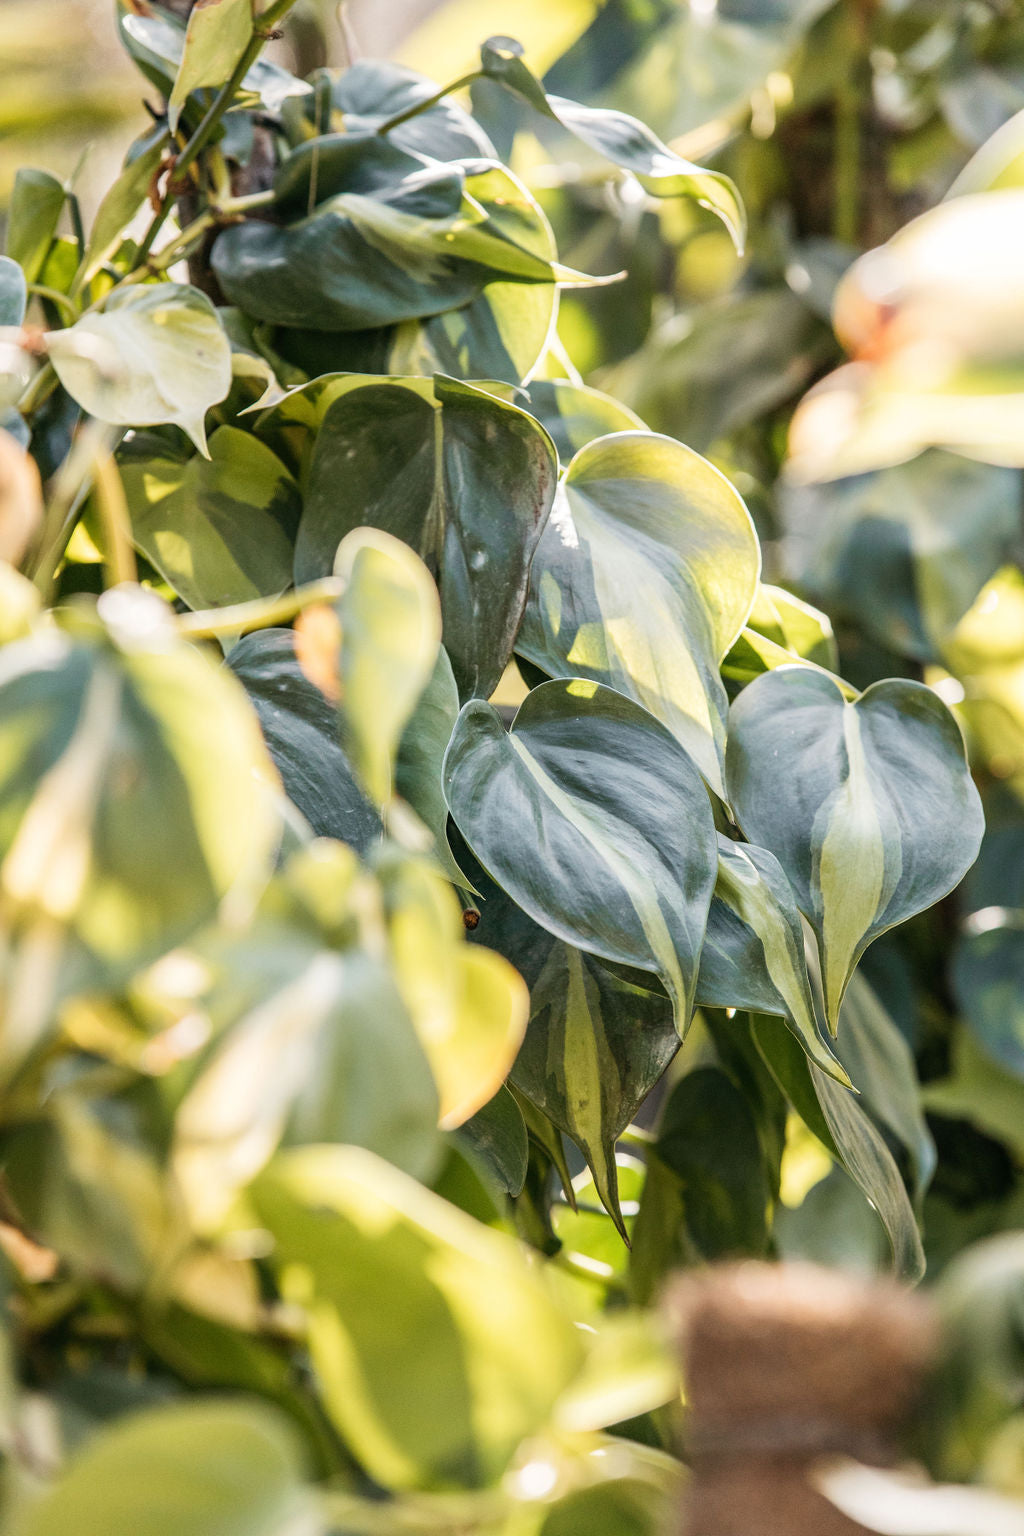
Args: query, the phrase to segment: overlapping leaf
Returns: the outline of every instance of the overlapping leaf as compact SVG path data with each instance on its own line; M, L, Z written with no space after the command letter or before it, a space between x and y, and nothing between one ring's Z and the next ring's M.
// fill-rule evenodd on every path
M590 677L637 699L674 732L714 789L721 791L727 702L718 667L745 623L757 589L761 555L750 517L737 492L707 461L675 441L652 434L629 432L601 437L580 450L567 469L557 504L534 559L528 605L516 649L550 675Z
M560 96L551 96L523 62L521 46L509 37L494 37L480 49L484 73L519 94L541 113L554 119L586 145L616 165L634 174L647 191L658 197L689 196L716 214L724 222L739 252L744 248L746 217L736 187L728 177L693 164L671 151L646 125L622 112L589 107Z
M748 686L733 706L727 761L728 797L746 837L776 855L819 941L827 1020L834 1031L846 985L865 947L880 933L935 902L958 882L978 853L983 826L980 802L969 773L958 727L944 705L922 684L891 680L875 684L850 704L835 681L822 673L796 666L765 673Z
M319 423L296 550L296 578L301 581L330 571L338 543L351 528L366 524L387 530L417 551L438 583L444 624L444 640L462 696L487 695L494 689L510 656L526 598L531 560L553 499L556 473L555 452L545 432L527 413L478 388L449 379L392 381L336 376L295 391L263 418L260 430L272 439L294 424Z
M541 1272L528 1264L512 1240L479 1224L369 1153L350 1148L318 1147L282 1154L251 1192L260 1219L275 1237L275 1258L287 1294L307 1308L312 1363L329 1413L369 1473L390 1488L482 1487L502 1475L522 1438L542 1428L560 1391L577 1371L583 1355L579 1335L546 1286Z
M137 433L118 459L131 517L135 543L176 592L193 609L215 607L279 594L292 584L293 540L301 508L297 485L280 460L262 442L234 427L222 426L210 436L209 458L185 456L166 443Z
M680 1034L688 1025L717 862L714 826L706 790L693 764L668 730L629 698L589 681L553 681L534 689L520 709L508 735L494 709L478 700L463 707L445 759L445 790L454 820L483 867L532 918L558 937L603 958L658 973L671 997Z
M816 1008L805 962L803 930L793 891L777 859L764 848L738 843L718 834L718 872L698 979L698 1002L708 1006L748 1008L784 1014L811 1060L827 1073L848 1086L849 1078L819 1033Z
M212 915L223 896L240 882L260 877L277 832L272 793L276 777L241 687L214 662L168 635L169 614L158 598L138 590L120 589L104 597L99 608L122 638L123 650L106 643L98 624L92 637L77 642L53 632L6 647L0 681L4 769L0 877L13 956L7 968L6 1019L10 1061L31 1044L51 1010L57 986L87 987L115 981L191 933Z
M230 347L210 300L195 288L177 284L126 287L112 294L101 312L86 315L66 330L51 332L48 338L48 354L67 392L91 415L110 424L138 427L170 423L183 427L203 454L207 453L204 422L206 411L225 397L231 384Z
M530 990L530 1022L511 1074L511 1083L561 1131L570 1136L586 1157L599 1196L622 1230L615 1160L615 1143L677 1051L679 1042L668 997L643 985L649 978L643 973L622 974L543 929L476 865L462 856L482 894L480 921L473 937L504 954L522 975Z
M294 171L286 161L280 185L286 204L306 189L307 207L287 225L250 220L222 231L214 246L211 259L224 293L246 313L278 325L353 332L433 315L467 304L493 281L539 284L592 281L539 253L537 219L526 215L528 195L518 220L501 213L507 191L518 185L507 170L493 166L426 163L385 146L369 134L372 190L342 190L311 207L307 199L320 195L312 176L321 159L330 169L336 157L355 180L358 161L351 144L304 150ZM524 219L528 244L518 244L514 237ZM383 173L382 160L395 163L390 174ZM410 165L406 175L393 174Z

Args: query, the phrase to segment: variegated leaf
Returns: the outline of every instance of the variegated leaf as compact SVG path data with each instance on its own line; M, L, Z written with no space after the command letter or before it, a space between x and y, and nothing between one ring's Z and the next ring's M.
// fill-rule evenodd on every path
M296 546L296 576L300 582L329 572L339 540L354 526L369 523L401 538L423 558L439 585L446 647L463 698L492 692L509 659L526 597L530 563L554 495L557 470L555 450L542 427L524 411L474 386L445 378L392 380L343 375L319 379L287 396L261 420L259 432L273 445L299 426L319 427L308 473L307 493Z
M811 1060L826 1073L849 1087L849 1077L819 1033L815 1003L804 956L804 935L792 888L776 858L764 848L737 843L718 835L718 874L710 912L698 984L698 1002L707 1006L751 1008L783 1014Z
M461 864L468 869L481 894L480 921L472 937L507 957L530 988L530 1021L510 1078L514 1088L578 1145L592 1172L597 1193L619 1228L624 1232L618 1195L615 1143L680 1046L670 1001L664 992L651 990L647 973L615 971L596 957L567 944L536 923L480 867L464 847L456 847Z
M934 903L956 885L977 855L983 828L981 805L967 766L962 738L953 717L930 689L913 681L889 680L874 684L851 704L831 677L805 667L786 667L766 673L749 685L733 706L727 760L728 797L745 835L777 856L815 933L821 956L827 1021L834 1033L847 982L866 946L881 933Z
M507 734L495 709L477 700L463 707L447 752L444 771L447 802L458 827L482 865L520 907L557 937L606 959L658 973L673 1003L678 1030L684 1033L690 1016L717 860L714 825L707 792L693 763L669 731L635 702L601 685L581 679L548 682L531 691Z
M675 440L651 433L625 432L598 438L580 450L570 464L533 563L530 595L516 649L550 675L590 677L634 698L665 723L690 754L712 787L721 792L728 700L717 668L745 623L757 590L761 554L749 513L732 485L707 461Z

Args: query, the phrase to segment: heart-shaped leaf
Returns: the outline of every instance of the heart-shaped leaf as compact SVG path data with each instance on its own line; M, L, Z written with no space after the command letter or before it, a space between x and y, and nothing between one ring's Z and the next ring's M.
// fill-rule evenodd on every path
M118 458L131 516L134 542L188 606L194 609L216 607L279 594L292 584L292 540L301 509L298 487L280 460L260 441L234 427L222 426L210 437L208 458L184 456L162 441L137 433Z
M888 680L873 685L853 703L848 703L835 680L804 667L785 667L762 675L746 688L733 706L727 758L728 797L745 835L777 856L817 937L822 962L826 1016L834 1033L845 988L863 951L878 934L931 905L955 886L976 858L984 825L980 801L969 772L959 728L932 690L918 683Z
M231 348L210 299L193 287L175 284L133 285L112 293L101 312L85 316L67 329L48 334L48 353L62 384L82 408L98 419L111 424L138 427L170 423L182 427L206 456L205 411L225 398L231 385Z
M549 675L590 677L633 697L666 724L692 756L713 788L721 793L728 700L717 668L744 625L757 590L761 556L752 522L737 491L709 462L674 440L654 434L630 432L601 437L580 450L567 469L557 503L534 559L529 600L516 649Z
M444 622L444 640L462 696L490 695L510 657L526 598L531 560L553 500L557 470L554 449L542 428L525 412L478 388L452 380L368 381L357 376L321 380L287 397L261 421L261 431L270 433L314 413L321 421L308 476L308 489L296 547L296 577L300 582L329 572L339 540L353 527L369 523L402 539L419 554L438 583Z
M658 973L671 997L680 1034L688 1023L718 858L709 798L696 768L670 732L632 700L593 682L558 680L534 688L520 709L508 735L492 707L477 700L463 707L445 759L445 790L453 819L483 867L532 918L564 941L610 960Z

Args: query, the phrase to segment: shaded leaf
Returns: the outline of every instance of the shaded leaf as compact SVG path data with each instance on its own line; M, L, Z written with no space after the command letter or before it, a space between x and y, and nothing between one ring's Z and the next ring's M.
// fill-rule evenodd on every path
M499 951L516 967L530 989L530 1022L511 1073L510 1084L549 1122L546 1134L533 1118L527 1124L560 1164L564 1162L555 1127L570 1136L588 1161L598 1195L623 1232L616 1177L615 1143L679 1049L671 1003L665 993L648 990L648 973L619 974L592 955L569 946L533 921L460 847L459 855L481 892L480 919L473 938ZM560 1169L567 1191L569 1176Z
M526 1126L517 1101L508 1089L502 1086L494 1097L463 1123L458 1132L459 1138L465 1141L475 1155L484 1162L494 1176L499 1188L512 1197L519 1196L525 1183L528 1160L528 1142Z
M826 1145L837 1153L839 1160L877 1212L890 1242L894 1272L913 1282L924 1273L925 1261L913 1208L895 1162L885 1142L855 1096L809 1063L779 1021L763 1016L752 1016L751 1022L756 1043L783 1091L808 1125L817 1118L812 1102L806 1114L802 1106L808 1103L808 1086L814 1093L827 1132Z
M967 767L959 728L937 696L921 684L892 680L874 684L852 704L846 702L838 685L824 674L799 666L767 672L748 686L733 706L727 760L728 796L746 836L777 856L817 937L822 960L826 1016L834 1032L846 984L865 948L878 934L931 905L956 884L976 857L983 828L981 805Z
M290 630L268 629L247 634L232 649L227 661L247 691L256 710L267 747L284 783L285 790L317 836L336 838L363 853L383 834L380 821L358 784L340 742L336 709L305 675L296 657L294 632Z
M533 564L529 601L516 648L550 675L579 675L608 684L640 702L673 731L714 788L721 791L727 703L718 665L744 625L757 589L761 555L750 517L737 492L713 466L678 442L652 434L632 432L609 435L583 447L570 464Z
M448 655L443 646L439 648L433 673L421 695L400 739L395 769L396 791L411 805L433 836L435 858L448 879L465 890L472 888L456 861L448 842L447 829L448 810L444 794L442 772L443 760L459 710L458 692Z
M531 561L554 495L556 460L548 435L527 413L473 386L448 379L389 381L337 376L289 395L265 417L260 431L272 433L314 415L320 420L296 551L296 578L301 581L328 572L339 540L354 526L368 522L402 539L420 554L439 586L445 643L462 697L493 692L510 656L525 602Z
M1021 476L1015 470L977 463L933 449L905 464L816 486L783 485L780 500L785 532L784 557L790 577L837 616L852 618L897 653L923 660L940 659L941 647L992 575L1013 556L1021 538Z
M495 710L478 700L463 707L445 759L445 790L454 820L483 867L529 915L556 936L604 958L658 973L672 999L678 1031L684 1033L692 1008L698 963L715 875L716 853L710 803L695 767L669 732L637 704L612 690L582 681L545 683L528 695L507 736Z

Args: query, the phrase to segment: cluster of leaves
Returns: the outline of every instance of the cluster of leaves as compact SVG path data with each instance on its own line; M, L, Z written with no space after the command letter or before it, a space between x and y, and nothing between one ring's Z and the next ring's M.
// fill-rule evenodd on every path
M999 1075L1010 1106L1018 1072L987 1031L924 1096L894 996L931 962L943 914L922 916L961 882L984 830L959 727L920 664L967 676L990 597L1013 602L1013 421L981 435L963 400L1003 395L1011 411L1018 333L994 312L987 333L935 287L913 226L880 257L894 286L876 314L878 252L845 279L840 332L859 355L803 405L782 512L813 552L790 575L811 596L855 617L883 648L840 648L824 611L763 579L782 574L768 506L791 396L836 356L803 298L756 285L767 246L816 301L837 254L756 233L748 256L728 255L733 286L649 369L666 338L655 330L636 359L602 339L623 302L645 312L632 274L578 233L610 219L650 280L647 313L675 299L679 271L665 278L664 251L744 251L747 201L625 110L579 104L589 94L630 102L699 36L714 58L726 27L740 75L709 71L732 95L657 124L666 140L751 102L805 31L805 49L831 47L835 13L820 5L711 21L662 5L607 4L544 85L509 38L491 38L472 72L443 91L411 70L362 62L301 81L260 56L291 0L197 4L187 21L140 0L119 5L124 46L162 98L84 232L73 195L55 178L25 171L16 187L0 262L0 1241L7 1303L1 1423L11 1529L168 1532L650 1532L672 1500L675 1372L650 1308L669 1270L730 1254L817 1251L882 1220L894 1268L909 1279L924 1268L919 1220L937 1158L922 1105L950 1118L984 1075ZM571 137L583 167L541 202L508 162L510 139ZM984 205L967 229L988 250L1018 141L964 173ZM584 384L564 353L564 336L619 376L631 406ZM1019 961L991 945L1020 931L976 918L955 963ZM915 346L942 310L958 325L925 389ZM784 1184L811 1146L833 1171L797 1209ZM640 399L650 377L704 425L687 430ZM728 338L772 343L739 368ZM970 541L970 575L934 552Z

